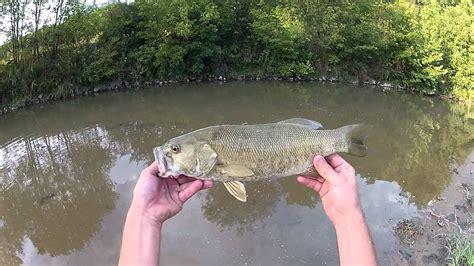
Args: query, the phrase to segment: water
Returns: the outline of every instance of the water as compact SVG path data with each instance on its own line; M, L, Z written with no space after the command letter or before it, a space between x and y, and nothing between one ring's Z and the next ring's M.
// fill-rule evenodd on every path
M397 221L415 216L417 211L441 194L451 180L450 164L463 162L474 147L473 117L469 110L445 101L396 92L384 93L372 88L342 85L324 85L313 83L236 82L224 84L190 84L105 94L25 109L0 117L0 265L21 263L64 265L117 264L123 224L135 182L141 170L153 160L152 147L184 132L215 124L272 122L294 117L304 117L319 121L327 128L361 122L373 125L368 141L369 155L364 158L345 156L357 169L362 203L376 247L379 262L387 262L391 256L399 251L399 243L391 229ZM315 193L297 184L294 176L273 181L247 183L248 203L242 203L234 199L221 184L191 199L180 214L164 225L161 262L165 265L181 265L190 264L213 265L271 264L278 265L333 264L338 262L335 234Z

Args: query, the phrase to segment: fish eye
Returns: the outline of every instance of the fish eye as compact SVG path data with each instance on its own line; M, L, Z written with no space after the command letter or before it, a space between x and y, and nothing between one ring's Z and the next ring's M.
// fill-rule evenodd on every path
M177 153L181 150L180 149L179 145L173 145L172 144L171 149L173 153Z

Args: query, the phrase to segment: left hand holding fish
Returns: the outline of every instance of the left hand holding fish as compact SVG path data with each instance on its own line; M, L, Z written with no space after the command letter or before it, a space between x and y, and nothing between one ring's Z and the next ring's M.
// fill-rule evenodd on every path
M131 207L139 210L157 223L161 223L177 214L182 208L185 202L195 194L201 190L211 188L214 182L210 181L205 181L197 180L193 178L185 176L181 176L175 179L171 178L162 178L158 176L159 168L157 162L153 162L150 166L143 170L138 180L133 193L133 199Z
M180 176L176 179L172 178L163 178L158 176L159 170L158 162L154 162L141 173L134 190L132 203L128 212L123 233L122 245L120 254L119 265L158 265L159 261L161 232L162 225L165 221L178 213L182 208L185 202L200 190L206 189L212 187L212 181L203 181L184 176Z

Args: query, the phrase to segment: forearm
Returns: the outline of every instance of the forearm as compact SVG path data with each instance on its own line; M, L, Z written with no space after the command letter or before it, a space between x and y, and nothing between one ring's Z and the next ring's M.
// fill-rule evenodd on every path
M149 217L132 204L126 218L123 235L121 251L120 254L119 265L158 265L159 261L161 230L162 224L157 222Z
M348 215L345 219L335 224L339 252L340 262L341 265L376 265L376 261L374 249L371 237L364 217L362 211L357 211L352 214Z

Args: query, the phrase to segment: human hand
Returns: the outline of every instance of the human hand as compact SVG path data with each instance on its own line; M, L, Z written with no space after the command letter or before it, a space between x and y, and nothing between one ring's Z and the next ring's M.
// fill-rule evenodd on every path
M301 184L313 189L320 194L325 212L334 225L348 221L352 218L354 214L358 216L362 214L358 192L354 168L339 155L333 154L325 158L321 156L315 156L313 163L315 168L320 176L315 178L299 176L296 180Z
M185 176L181 176L177 178L162 178L157 175L159 171L158 163L155 161L150 166L143 170L138 180L134 190L132 204L130 209L136 210L150 218L159 224L172 217L178 213L182 208L185 202L200 190L207 189L213 186L213 182L197 180L193 178Z

